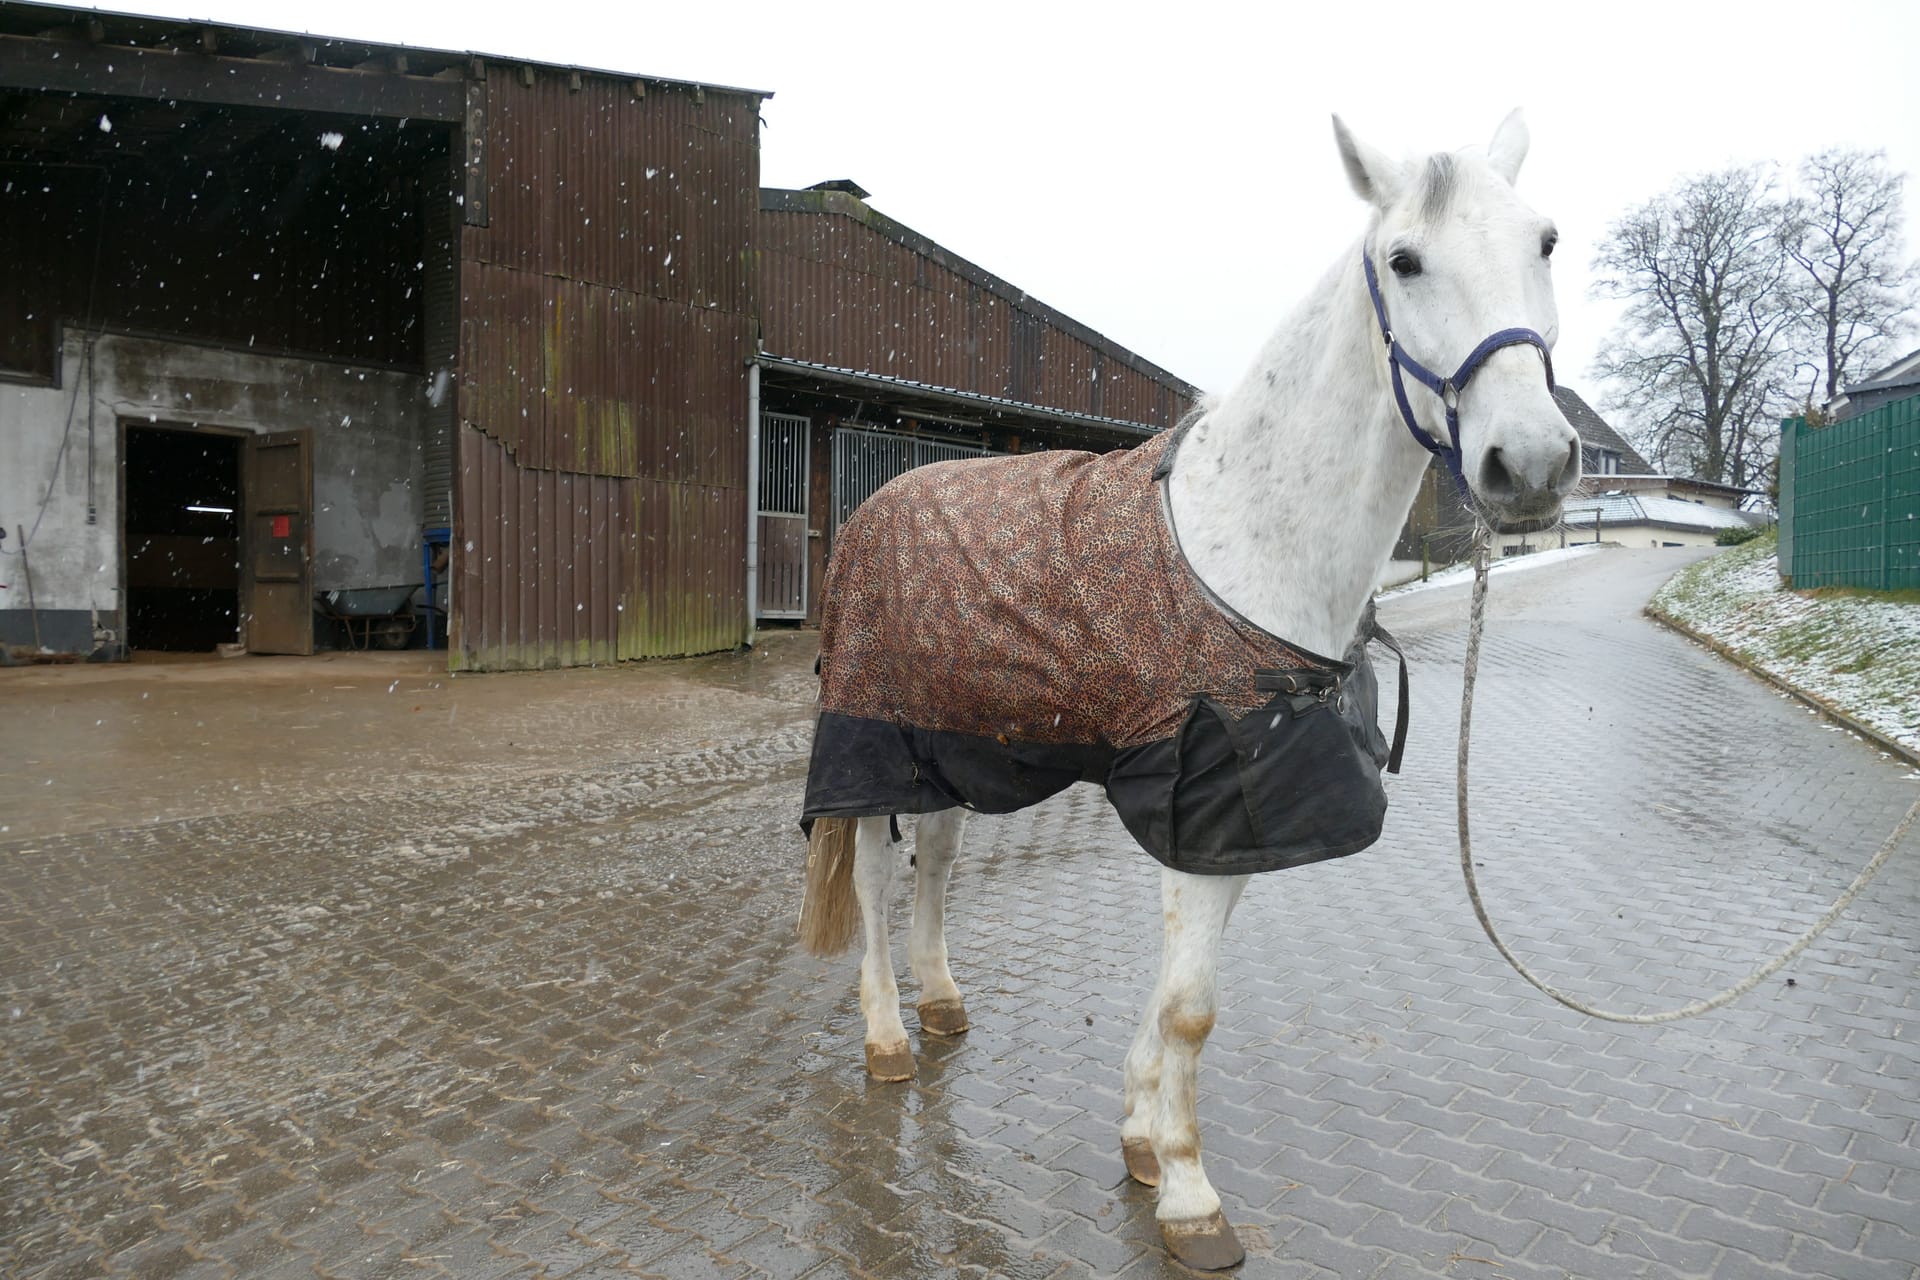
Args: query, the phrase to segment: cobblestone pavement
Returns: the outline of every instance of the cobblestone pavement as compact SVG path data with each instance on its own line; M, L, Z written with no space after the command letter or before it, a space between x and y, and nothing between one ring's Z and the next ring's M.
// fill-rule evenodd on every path
M8 742L0 860L0 1264L21 1277L1156 1276L1177 1273L1118 1157L1120 1064L1157 950L1156 874L1088 787L1021 815L976 821L955 878L949 935L975 1028L954 1042L917 1039L919 1079L888 1087L864 1079L853 960L808 960L790 942L802 847L793 828L809 727L811 636L787 633L749 655L623 670L444 682L395 666L397 700L320 686L383 680L386 667L298 668L281 683L68 673L0 682ZM1350 859L1255 880L1228 934L1222 1015L1201 1069L1207 1166L1249 1248L1248 1277L1514 1277L1920 1277L1920 848L1911 841L1850 915L1780 980L1716 1015L1656 1029L1601 1025L1553 1006L1504 968L1470 918L1451 845L1452 744L1464 605L1459 590L1407 594L1384 608L1414 659L1415 733L1382 844ZM1736 977L1790 937L1848 880L1920 787L1911 772L1636 614L1677 554L1614 552L1499 579L1476 722L1475 813L1490 905L1522 953L1576 993L1637 1009L1665 1007Z

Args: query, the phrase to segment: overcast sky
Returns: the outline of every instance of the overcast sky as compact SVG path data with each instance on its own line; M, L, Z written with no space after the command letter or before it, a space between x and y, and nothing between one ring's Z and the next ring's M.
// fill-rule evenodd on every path
M1562 230L1555 264L1563 329L1556 361L1563 382L1598 393L1587 373L1614 315L1587 298L1589 258L1610 221L1688 173L1755 160L1789 169L1807 151L1838 144L1885 149L1899 170L1920 171L1920 5L1908 0L1783 4L1609 3L1158 3L861 3L557 0L485 5L412 0L141 0L108 8L494 54L773 91L764 109L762 184L794 187L849 176L888 214L1203 388L1220 391L1237 378L1285 311L1362 229L1365 211L1348 191L1332 142L1328 115L1338 110L1362 138L1397 154L1484 144L1509 108L1524 106L1534 141L1519 190Z

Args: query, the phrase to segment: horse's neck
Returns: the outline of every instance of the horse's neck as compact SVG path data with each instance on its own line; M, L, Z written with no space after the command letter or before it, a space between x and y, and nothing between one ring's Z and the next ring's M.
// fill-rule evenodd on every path
M1179 446L1169 488L1172 520L1186 557L1204 585L1252 623L1313 651L1337 657L1349 642L1413 500L1427 459L1396 425L1395 410L1372 349L1379 341L1355 253L1347 255L1270 340L1253 368L1234 391L1205 409Z

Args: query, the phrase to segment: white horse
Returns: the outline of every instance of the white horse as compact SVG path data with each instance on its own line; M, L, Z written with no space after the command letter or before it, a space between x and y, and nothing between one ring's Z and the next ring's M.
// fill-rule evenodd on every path
M1488 147L1398 162L1356 139L1336 116L1333 128L1349 182L1372 211L1362 243L1343 251L1230 394L1207 401L1188 422L1164 472L1164 515L1198 583L1233 615L1316 655L1349 650L1436 443L1494 523L1552 520L1579 477L1579 440L1552 400L1549 348L1558 330L1548 261L1557 234L1512 189L1529 141L1518 110L1501 124ZM1156 1215L1172 1255L1203 1270L1234 1266L1244 1255L1202 1167L1196 1104L1196 1063L1216 1017L1216 962L1221 936L1248 877L1165 870L1160 878L1165 932L1160 971L1125 1063L1122 1150L1131 1176L1159 1189ZM853 930L850 898L856 894L866 942L859 986L869 1069L877 1079L907 1079L914 1069L888 940L888 887L896 865L888 816L839 816L814 821L801 932L817 953L843 946ZM965 1031L968 1017L948 965L942 902L966 815L957 806L919 816L910 955L923 1031L946 1036ZM909 574L940 576L940 565L906 565ZM947 487L991 472L954 472ZM1460 370L1449 380L1426 367Z

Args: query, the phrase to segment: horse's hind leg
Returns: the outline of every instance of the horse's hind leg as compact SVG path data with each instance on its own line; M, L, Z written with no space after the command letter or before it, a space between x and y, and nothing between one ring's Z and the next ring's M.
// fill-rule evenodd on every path
M969 1024L961 995L950 973L944 934L944 900L951 870L958 853L966 817L965 809L954 808L920 816L916 825L915 861L917 874L910 942L910 962L920 989L918 1012L922 1030L936 1036L953 1036L967 1030Z
M888 922L889 893L895 867L895 847L891 839L889 818L859 818L855 836L854 886L860 907L865 946L860 983L860 1001L865 1020L865 1053L868 1072L877 1081L909 1080L914 1074L914 1062L899 1009L899 994L891 957Z
M1162 892L1165 935L1162 974L1149 1015L1160 1047L1151 1129L1151 1146L1161 1174L1157 1216L1168 1251L1181 1263L1202 1270L1225 1269L1241 1262L1245 1255L1202 1168L1196 1100L1198 1059L1217 1015L1217 954L1224 928L1246 882L1246 877L1202 877L1163 869Z

